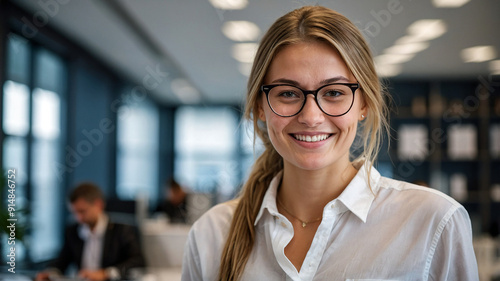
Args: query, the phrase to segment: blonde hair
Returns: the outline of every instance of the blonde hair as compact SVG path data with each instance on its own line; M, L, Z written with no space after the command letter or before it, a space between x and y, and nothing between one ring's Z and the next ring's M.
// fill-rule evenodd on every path
M365 158L365 161L373 162L376 158L380 146L383 131L388 132L387 107L385 100L385 93L377 76L369 47L357 27L344 16L330 9L319 6L306 6L293 11L281 17L274 23L263 37L255 58L249 79L245 118L253 121L256 134L262 139L265 149L262 155L256 160L249 177L242 190L233 218L225 246L222 253L219 274L219 280L237 280L241 277L253 247L255 238L254 223L270 181L283 167L283 160L271 144L265 125L258 120L261 97L260 87L264 80L268 68L276 54L285 46L302 42L312 42L319 41L328 43L337 50L360 85L358 92L362 94L368 113L360 128L364 151L358 158ZM370 174L371 164L368 170Z

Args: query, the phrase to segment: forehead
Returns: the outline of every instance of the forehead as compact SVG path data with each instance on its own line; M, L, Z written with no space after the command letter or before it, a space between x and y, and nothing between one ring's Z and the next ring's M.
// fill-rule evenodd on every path
M71 203L72 208L77 209L87 208L91 206L92 204L86 200L82 198L78 198L78 199Z
M302 43L294 44L283 47L276 55L271 63L265 78L265 83L272 83L279 79L296 81L298 85L305 87L315 87L321 85L322 81L336 77L344 77L347 81L340 81L343 82L354 81L354 78L338 51L330 45L324 42L304 42Z

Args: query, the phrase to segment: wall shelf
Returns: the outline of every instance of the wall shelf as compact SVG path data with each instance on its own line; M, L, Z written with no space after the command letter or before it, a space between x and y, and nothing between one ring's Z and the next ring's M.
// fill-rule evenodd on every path
M388 90L393 98L393 109L391 113L391 145L388 152L386 146L380 151L379 164L382 174L398 179L410 182L425 182L431 187L442 191L452 196L465 206L471 217L475 234L488 232L493 224L498 224L500 219L499 202L495 202L491 195L492 186L500 183L500 157L493 155L490 133L490 127L500 125L500 88L498 84L484 85L484 80L455 80L427 81L395 80L388 84ZM411 147L424 147L423 155L412 155L413 151L400 151ZM402 142L418 139L423 143L410 144ZM465 186L465 193L456 192L457 186ZM409 132L413 135L409 136L400 135ZM416 133L412 129L421 131L413 138Z

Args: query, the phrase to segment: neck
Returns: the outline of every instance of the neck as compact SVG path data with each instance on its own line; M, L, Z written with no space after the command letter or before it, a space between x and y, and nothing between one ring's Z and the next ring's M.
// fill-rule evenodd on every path
M87 224L89 228L92 232L95 232L97 225L100 219L101 219L101 215L99 215L96 220L92 222Z
M281 186L278 192L278 199L285 208L295 216L305 221L310 221L320 217L326 204L340 195L355 175L357 171L348 160L343 163L319 170L304 170L285 162L283 176Z

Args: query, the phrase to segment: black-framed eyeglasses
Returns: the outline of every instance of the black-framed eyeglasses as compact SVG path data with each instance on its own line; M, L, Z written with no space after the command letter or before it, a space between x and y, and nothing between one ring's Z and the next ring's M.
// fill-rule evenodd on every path
M315 98L318 107L327 115L332 117L336 117L344 115L352 108L354 101L355 91L360 87L358 83L334 83L324 85L314 91L307 91L295 86L287 84L280 84L262 85L261 89L266 95L268 104L273 112L279 116L284 117L291 117L297 115L303 108L306 102L307 95L312 94Z

